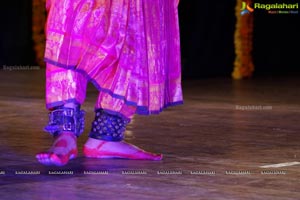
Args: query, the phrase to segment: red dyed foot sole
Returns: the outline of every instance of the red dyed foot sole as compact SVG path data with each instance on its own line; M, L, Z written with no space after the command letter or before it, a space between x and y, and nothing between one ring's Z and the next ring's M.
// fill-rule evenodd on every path
M67 164L70 159L73 159L77 157L77 150L71 150L69 154L65 155L58 155L54 153L44 152L46 153L40 153L36 155L37 161L44 165L50 166L52 165L59 166L63 166Z
M155 154L142 151L139 151L133 154L128 154L112 152L103 151L99 151L96 149L92 149L85 147L84 146L83 151L84 155L89 158L119 158L123 159L140 160L151 160L158 161L162 160L163 156L162 154Z

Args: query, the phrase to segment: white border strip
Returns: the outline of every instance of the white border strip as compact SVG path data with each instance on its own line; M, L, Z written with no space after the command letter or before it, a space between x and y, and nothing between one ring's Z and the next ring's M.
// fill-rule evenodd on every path
M260 166L260 168L277 168L289 166L299 165L300 163L300 162L288 162L284 163L274 164L268 165Z

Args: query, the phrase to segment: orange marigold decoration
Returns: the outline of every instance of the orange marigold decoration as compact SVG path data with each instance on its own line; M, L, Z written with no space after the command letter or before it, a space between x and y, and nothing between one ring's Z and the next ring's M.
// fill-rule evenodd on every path
M236 55L234 63L234 69L231 76L235 79L240 79L247 78L252 76L254 70L254 66L252 57L253 39L253 10L250 6L252 2L252 0L246 2L241 0L237 0L235 11L236 17L237 18L236 25L235 36L234 34L235 53Z
M44 56L45 44L45 34L44 29L46 21L46 7L45 9L46 0L32 0L32 36L35 54L36 62L41 66L45 66L45 64L43 60Z

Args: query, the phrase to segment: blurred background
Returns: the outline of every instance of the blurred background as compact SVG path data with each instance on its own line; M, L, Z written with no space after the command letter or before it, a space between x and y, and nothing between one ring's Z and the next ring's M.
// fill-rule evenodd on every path
M208 0L195 1L189 0L181 0L179 7L181 33L182 63L183 77L197 79L204 77L212 77L225 76L230 77L233 70L235 57L234 35L237 19L235 13L236 0L216 0L212 1ZM300 44L299 39L299 14L282 14L272 15L260 10L254 10L253 17L253 49L252 53L255 70L252 76L293 75L299 75L300 68L299 49ZM2 1L0 9L1 30L0 35L0 68L4 65L38 65L36 62L36 54L33 47L32 27L33 25L32 18L33 4L32 0L21 0L17 1ZM261 1L268 3L273 1ZM283 1L287 3L290 1Z

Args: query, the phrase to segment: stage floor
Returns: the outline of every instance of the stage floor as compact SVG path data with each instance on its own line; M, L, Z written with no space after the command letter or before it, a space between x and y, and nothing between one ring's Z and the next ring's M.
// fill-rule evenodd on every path
M186 199L205 200L233 199L278 200L299 199L300 195L300 88L300 81L298 77L259 78L241 81L234 81L229 78L214 78L184 81L184 105L167 109L161 114L148 117L136 116L126 132L126 140L149 151L164 153L164 161L137 161L117 159L104 159L100 160L84 158L80 152L79 157L63 167L48 167L40 165L35 159L35 154L48 148L52 141L50 136L42 130L47 121L47 112L44 106L44 69L33 71L0 71L0 113L0 199L46 199L116 199L145 200ZM79 147L81 151L94 116L93 109L97 91L89 84L87 99L82 108L88 112L85 134L79 138Z

